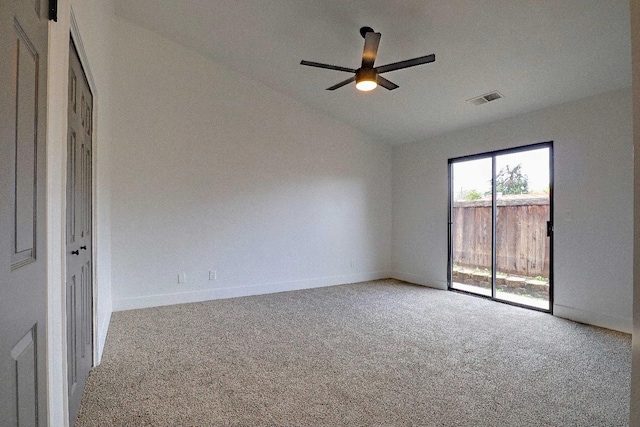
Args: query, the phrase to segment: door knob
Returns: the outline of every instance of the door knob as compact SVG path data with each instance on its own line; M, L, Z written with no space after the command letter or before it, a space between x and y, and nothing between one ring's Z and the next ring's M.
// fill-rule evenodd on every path
M87 249L87 246L85 245L83 246L81 246L80 249L85 250Z
M79 255L79 250L74 250L76 251L71 251L71 254L74 255Z

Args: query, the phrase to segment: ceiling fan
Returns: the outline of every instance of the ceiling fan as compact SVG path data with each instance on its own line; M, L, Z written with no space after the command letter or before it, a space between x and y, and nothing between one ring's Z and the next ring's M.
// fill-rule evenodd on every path
M389 90L393 90L399 87L399 86L384 78L380 74L392 71L415 66L436 61L434 54L375 67L374 64L377 54L381 33L376 33L371 27L361 27L360 32L365 41L361 67L359 69L355 69L327 64L302 60L301 65L354 73L354 76L326 89L329 90L335 90L352 82L356 81L356 88L362 91L369 91L374 89L379 85Z

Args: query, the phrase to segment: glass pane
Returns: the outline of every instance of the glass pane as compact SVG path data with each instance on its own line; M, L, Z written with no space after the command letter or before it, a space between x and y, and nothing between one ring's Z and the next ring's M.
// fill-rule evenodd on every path
M492 162L491 157L452 163L452 229L452 247L453 259L451 288L488 296L492 296L492 213L491 190Z
M547 147L526 151L496 156L496 193L497 197L496 226L496 298L543 309L549 309L550 239L547 235L547 223L550 219L549 175L549 149Z

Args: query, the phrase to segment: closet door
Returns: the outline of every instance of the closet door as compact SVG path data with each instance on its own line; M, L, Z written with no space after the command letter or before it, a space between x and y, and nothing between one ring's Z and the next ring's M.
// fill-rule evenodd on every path
M77 417L86 380L92 365L93 344L92 275L92 128L93 98L75 47L72 41L70 45L69 79L67 174L67 224L66 228L67 272L66 294L67 298L67 346L69 417L72 425Z

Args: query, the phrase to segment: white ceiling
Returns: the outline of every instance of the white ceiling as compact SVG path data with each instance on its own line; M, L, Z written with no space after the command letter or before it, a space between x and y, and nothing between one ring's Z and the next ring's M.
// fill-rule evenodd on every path
M465 128L584 97L631 86L631 62L629 0L161 0L115 0L117 15L167 37L274 89L363 131L376 139L393 144L411 142L456 129ZM298 65L302 59L356 68L360 66L363 44L358 28L367 25L382 35L375 66L434 53L437 62L384 74L401 88L392 91L380 88L368 93L358 92L352 84L332 92L326 88L351 76L347 73ZM497 89L505 98L479 106L471 106L466 100Z

